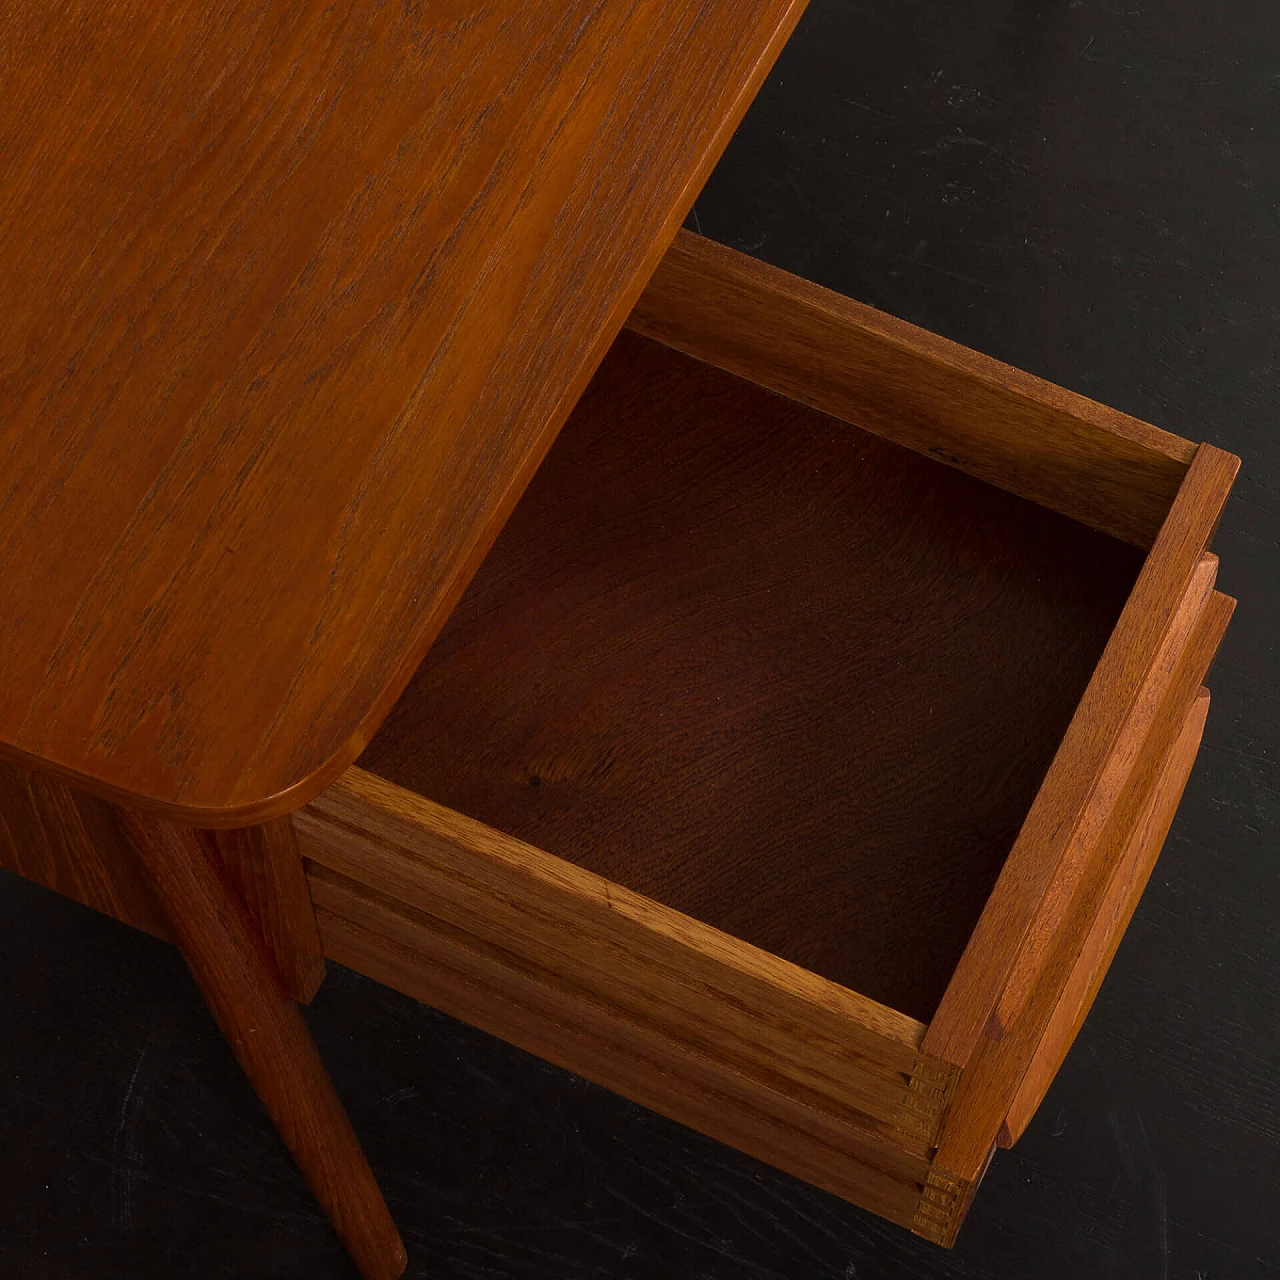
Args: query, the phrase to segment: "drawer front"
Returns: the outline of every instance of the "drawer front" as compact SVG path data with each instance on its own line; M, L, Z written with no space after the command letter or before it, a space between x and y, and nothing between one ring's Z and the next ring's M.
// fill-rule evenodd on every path
M327 955L614 1090L904 1224L913 1225L954 1070L919 1053L923 1025L574 866L355 768L294 818Z
M1048 938L1026 1006L1000 1038L983 1037L961 1074L939 1139L938 1166L961 1177L976 1177L997 1142L1008 1145L1022 1132L1038 1105L1079 1028L1132 913L1173 816L1193 760L1208 703L1199 690L1232 614L1235 601L1215 591L1208 595L1157 706L1142 720L1145 728L1120 793L1085 852L1053 934Z
M1171 825L1197 754L1210 701L1208 690L1201 688L1187 713L1182 729L1165 759L1157 779L1109 879L1093 923L998 1138L1001 1146L1010 1147L1021 1135L1037 1109L1086 1017L1147 883Z

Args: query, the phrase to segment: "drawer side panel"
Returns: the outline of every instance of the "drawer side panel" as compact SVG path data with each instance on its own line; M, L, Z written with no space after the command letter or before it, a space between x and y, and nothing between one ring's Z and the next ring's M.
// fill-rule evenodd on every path
M634 331L1139 546L1151 546L1196 450L1192 443L687 231L679 233L626 323Z
M863 1117L836 1114L742 1076L733 1069L599 1002L570 991L556 976L431 917L398 904L318 866L310 879L326 953L337 961L714 1138L790 1172L904 1226L913 1227L930 1164L924 1153L904 1150L891 1137L866 1128Z
M598 877L355 769L295 819L303 852L314 864L404 914L415 912L455 931L474 947L496 948L511 968L533 968L589 1021L601 1008L727 1067L765 1089L778 1091L924 1152L936 1133L955 1072L919 1053L922 1025ZM326 877L311 870L313 894Z

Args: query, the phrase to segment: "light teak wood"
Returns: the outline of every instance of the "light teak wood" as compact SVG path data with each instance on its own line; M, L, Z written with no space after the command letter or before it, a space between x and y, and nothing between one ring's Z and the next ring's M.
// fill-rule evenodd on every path
M0 866L166 941L174 941L170 926L145 875L140 871L114 809L108 803L53 778L0 761Z
M175 938L147 877L141 874L114 807L57 779L0 762L0 866L166 941ZM324 958L291 819L278 819L261 828L198 833L240 900L254 934L272 964L283 989L300 1003L308 1003L324 978Z
M348 965L690 1124L910 1226L951 1082L950 1069L919 1054L923 1025L606 880L354 768L296 817L327 952Z
M1073 1023L1072 994L1090 964L1091 939L1106 908L1108 893L1134 835L1144 824L1147 807L1158 793L1195 698L1224 633L1236 602L1216 591L1209 596L1164 695L1161 714L1155 717L1118 801L1094 845L1050 946L1043 952L1036 983L1023 1012L999 1041L983 1037L957 1080L953 1103L940 1132L935 1164L962 1179L974 1179L989 1159L993 1144L1014 1125L1020 1124L1030 1113L1046 1080L1035 1064L1065 1048L1057 1039ZM1167 795L1159 803L1173 803ZM1060 1010L1065 999L1069 1012Z
M1154 542L1196 450L1195 444L691 233L679 233L626 323L634 331L921 453L1146 549Z
M243 903L284 989L298 1003L308 1004L325 978L325 961L291 817L285 817L254 827L208 833L231 885Z
M611 341L802 10L804 0L575 0L554 4L209 3L191 7L20 0L4 8L5 88L0 111L0 452L5 462L0 518L0 754L113 799L201 827L248 826L298 807L357 756L415 668Z
M1232 456L1205 444L1199 449L1016 841L927 1036L930 1052L963 1066L985 1031L996 1038L1005 1034L1022 1009L1078 880L1095 859L1096 838L1117 804L1140 743L1199 609L1211 588L1216 562L1201 561L1240 463Z
M1181 732L1110 879L1096 917L1020 1087L1012 1103L998 1139L1001 1146L1011 1146L1025 1130L1074 1041L1098 991L1149 878L1170 827L1198 751L1210 700L1208 691L1202 688L1188 713Z
M789 1095L741 1078L730 1067L600 1007L579 1010L535 969L529 972L509 953L488 950L442 926L438 920L384 900L329 872L313 880L327 952L341 963L709 1135L745 1151L907 1227L914 1225L920 1178L927 1177L927 1161L884 1142L868 1142L864 1126Z
M771 511L720 478L774 429L795 445L770 471L769 493L786 494L794 467L830 482L825 537L836 540L897 482L881 477L850 501L837 457L812 466L805 415L795 404L729 386L709 365L848 421L842 446L878 477L856 426L1150 549L1100 647L1000 874L921 1045L929 1063L954 1062L950 1099L916 1185L912 1229L951 1244L994 1150L1031 1112L1072 1037L1121 925L1110 907L1129 859L1154 857L1153 812L1168 817L1186 776L1188 711L1230 615L1231 601L1212 590L1217 562L1204 554L1238 461L1117 416L698 241L684 235L630 323L702 362L701 373L621 339L451 626L364 760L410 783L466 795L465 806L605 873L611 894L621 880L674 902L717 856L702 840L675 858L659 825L619 856L616 835L630 829L629 813L664 812L661 786L641 805L607 814L650 769L642 746L669 733L683 750L709 722L707 748L777 762L788 739L743 733L709 692L694 653L645 667L627 714L613 716L608 698L577 699L583 714L561 720L556 698L584 670L597 691L619 683L596 679L602 652L606 671L668 646L649 600L667 601L703 621L700 578L685 569L705 546L712 579L744 541L765 575L774 550L802 577L826 547L797 538L797 512L823 512L828 496L819 483L792 506L779 497ZM500 1032L677 1115L689 1103L644 1093L653 1058L635 1080L583 1045L606 1020L532 945L493 942L476 962L475 923L451 918L449 942L421 899L410 929L394 888L361 889L362 856L315 874L326 939L357 963ZM944 612L991 555L966 540L988 525L1023 545L1027 526L983 489L952 536L977 554L942 590L920 588L924 609ZM759 841L737 845L745 876L731 874L732 854L709 883L717 892L683 907L696 917L758 889ZM752 650L773 607L793 612L785 582L734 617L735 646L704 648L719 660ZM903 504L880 528L868 555L912 545L936 499ZM440 996L435 978L415 978L414 952L449 956L457 980ZM535 960L542 997L505 988L518 1015L490 996ZM835 879L819 916L858 921L866 894L842 900ZM900 1221L902 1204L843 1179L844 1193ZM731 536L706 536L708 513L742 502ZM886 878L898 903L924 901L930 885ZM590 635L587 659L563 662L563 638ZM907 776L902 785L928 803L940 776ZM671 463L668 483L648 486L649 452ZM643 519L632 507L652 508L656 542L631 537ZM898 711L925 741L927 723L909 702ZM625 463L601 466L617 436L627 440ZM885 606L867 590L839 614ZM973 442L963 456L940 449L946 434ZM643 604L634 619L614 609L610 594ZM1043 644L1030 648L1047 675L1058 656ZM926 561L918 548L903 559L908 583ZM1122 562L1116 549L1093 556L1093 572ZM575 973L600 965L589 937ZM697 722L669 714L690 699L702 710ZM853 734L851 750L861 759L879 743ZM766 1140L749 1132L728 1139L758 1152ZM762 682L741 682L735 694L750 704ZM776 908L785 950L790 917L780 901ZM443 763L451 754L466 766L450 781ZM952 752L974 751L971 737L954 734ZM835 623L824 620L813 632L827 646ZM525 734L521 688L535 712ZM486 997L467 994L483 969ZM973 673L953 662L951 675L963 684ZM1000 746L984 764L1000 777ZM490 707L488 679L496 672L500 691ZM437 735L429 744L414 727L430 723ZM515 911L531 896L518 890L509 896ZM767 920L773 893L756 893ZM363 829L353 810L341 828ZM730 788L736 806L753 791ZM582 816L600 803L604 822ZM576 554L543 555L562 543Z
M236 895L223 878L210 848L191 831L143 813L119 810L119 820L167 916L177 942L210 1009L274 1123L362 1274L370 1280L395 1280L407 1265L406 1253L358 1141L293 999L285 992Z

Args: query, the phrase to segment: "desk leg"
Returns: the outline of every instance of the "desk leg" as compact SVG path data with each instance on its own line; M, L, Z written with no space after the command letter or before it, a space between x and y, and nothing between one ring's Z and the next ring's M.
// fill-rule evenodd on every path
M291 816L287 816L255 827L204 832L202 836L216 845L220 865L231 888L238 894L284 993L300 1004L309 1004L324 979L326 964Z
M284 991L251 926L237 893L230 891L206 844L195 832L136 811L118 809L120 820L169 920L179 946L210 1009L277 1128L360 1271L369 1280L395 1280L407 1265L404 1247L358 1141L297 1006Z

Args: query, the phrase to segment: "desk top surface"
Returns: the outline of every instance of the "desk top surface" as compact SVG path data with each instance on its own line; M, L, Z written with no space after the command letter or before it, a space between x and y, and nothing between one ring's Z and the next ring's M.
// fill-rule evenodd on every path
M68 775L98 792L209 826L254 821L301 805L358 755L416 667L626 315L801 11L805 0L544 0L184 5L18 0L0 18L0 431L5 461L0 483L0 753Z

